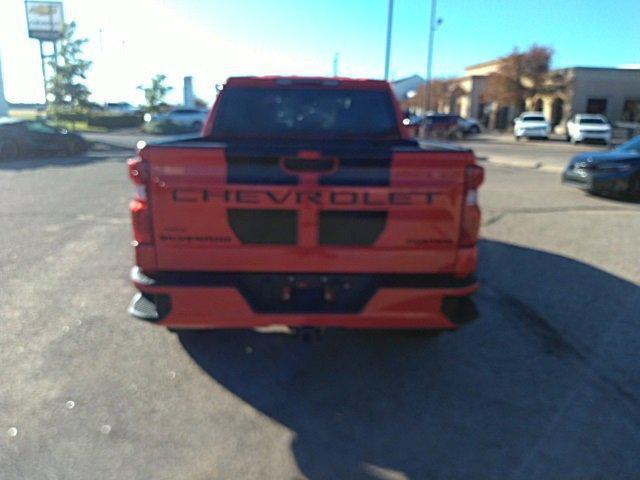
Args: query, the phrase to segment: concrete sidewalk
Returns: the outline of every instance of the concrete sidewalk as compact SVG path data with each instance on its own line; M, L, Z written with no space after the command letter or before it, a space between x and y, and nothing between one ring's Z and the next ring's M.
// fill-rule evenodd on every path
M488 132L456 142L462 146L473 149L478 157L496 165L532 169L555 173L560 173L571 159L574 156L582 152L589 151L598 152L610 149L605 145L585 144L574 145L565 141L563 136L554 135L548 140L524 140L516 141L510 133Z

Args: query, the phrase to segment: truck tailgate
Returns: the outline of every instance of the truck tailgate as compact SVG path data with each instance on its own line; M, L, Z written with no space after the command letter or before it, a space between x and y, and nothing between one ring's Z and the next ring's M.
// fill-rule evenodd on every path
M149 201L152 212L157 267L162 270L240 272L315 272L440 273L453 271L459 237L466 165L473 163L473 153L465 151L429 151L416 148L332 148L302 149L284 145L278 148L251 149L202 142L189 146L174 144L146 147L140 154L150 164L151 184Z

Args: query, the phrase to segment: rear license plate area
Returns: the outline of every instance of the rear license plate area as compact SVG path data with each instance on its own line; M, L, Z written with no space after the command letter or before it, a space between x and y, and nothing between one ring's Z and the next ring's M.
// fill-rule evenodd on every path
M376 291L375 280L369 276L343 275L294 275L267 274L263 275L251 275L244 278L239 282L238 288L253 310L258 313L357 313L363 308Z

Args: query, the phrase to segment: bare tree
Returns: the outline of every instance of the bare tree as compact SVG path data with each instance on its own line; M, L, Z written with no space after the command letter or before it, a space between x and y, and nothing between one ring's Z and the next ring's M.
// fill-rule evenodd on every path
M433 79L428 86L425 84L421 85L413 97L402 102L402 108L406 110L417 111L423 111L426 106L426 110L431 111L440 111L444 106L449 104L454 86L454 81L451 79L439 78L441 79ZM429 105L426 105L425 106L428 88L431 90Z
M534 45L524 52L520 52L517 48L509 55L503 58L497 71L488 76L487 88L484 93L484 98L489 101L495 101L502 105L510 105L515 107L518 114L525 109L525 101L536 94L545 92L548 88L549 72L553 51L550 47Z

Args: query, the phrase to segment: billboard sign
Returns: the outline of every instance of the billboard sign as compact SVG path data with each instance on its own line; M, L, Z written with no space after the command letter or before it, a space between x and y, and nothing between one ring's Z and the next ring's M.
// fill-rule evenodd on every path
M31 1L27 0L25 3L29 37L34 39L51 41L61 38L64 26L63 7L61 2L37 1Z

